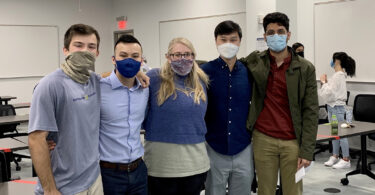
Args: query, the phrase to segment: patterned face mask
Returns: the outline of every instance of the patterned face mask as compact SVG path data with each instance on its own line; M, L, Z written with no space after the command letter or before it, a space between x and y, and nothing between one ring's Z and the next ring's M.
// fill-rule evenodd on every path
M181 58L181 59L173 61L171 61L171 67L173 71L177 74L181 76L185 76L191 72L193 65L193 60L189 59Z

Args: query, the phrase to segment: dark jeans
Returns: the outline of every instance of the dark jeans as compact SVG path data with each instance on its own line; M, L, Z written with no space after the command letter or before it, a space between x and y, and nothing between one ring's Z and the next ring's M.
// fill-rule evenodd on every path
M201 190L204 189L204 184L206 180L207 174L207 172L204 173L185 177L165 178L148 176L148 185L149 195L200 195Z
M106 168L101 167L101 172L104 194L107 195L147 195L147 169L145 164L142 159L139 165L134 171L130 172L121 170Z

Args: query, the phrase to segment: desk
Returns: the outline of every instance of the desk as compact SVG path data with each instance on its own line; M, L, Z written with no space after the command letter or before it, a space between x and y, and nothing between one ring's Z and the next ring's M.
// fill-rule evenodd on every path
M11 137L27 135L27 133L18 133L18 130L17 132L16 127L19 123L28 122L29 118L29 117L28 113L27 115L18 115L4 116L0 116L0 138ZM4 134L7 133L9 134Z
M18 97L8 96L0 96L0 101L2 105L4 101L5 106L6 105L8 104L8 101L12 100L10 99L15 99Z
M356 126L352 128L341 128L339 123L339 132L337 136L332 136L330 132L332 126L323 124L324 125L319 125L318 129L317 142L320 142L349 137L360 135L361 139L361 153L360 158L361 166L359 167L355 170L348 173L347 173L345 178L341 179L341 184L346 185L349 183L348 176L359 174L363 174L366 175L375 180L375 175L368 169L367 164L367 152L366 139L368 134L375 133L375 123L356 121L352 123Z
M5 116L1 116L0 119L0 125L13 124L21 123L26 122L30 121L29 120L29 114L25 114L27 115L19 115Z
M1 179L0 181L9 181L11 177L11 175L10 162L12 158L13 152L14 151L25 149L29 148L28 147L28 145L20 141L10 138L3 138L1 139L0 140L0 153L1 175Z
M21 142L26 144L27 146L28 144L28 136L19 136L15 137L11 137L14 139Z
M0 150L3 149L11 149L13 151L21 150L29 148L27 144L20 141L16 140L12 138L1 138L0 141ZM25 137L27 137L26 135Z
M12 104L15 109L25 108L29 108L31 105L31 103L18 103L16 104Z
M0 184L0 194L3 195L34 195L34 191L37 183L37 177L34 177L30 178L26 178L21 180L17 180L1 183Z

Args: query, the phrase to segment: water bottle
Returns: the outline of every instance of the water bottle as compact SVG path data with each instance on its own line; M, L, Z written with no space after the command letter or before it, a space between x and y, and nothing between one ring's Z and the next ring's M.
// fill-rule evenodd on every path
M336 115L332 115L331 124L331 135L337 135L338 133L338 121Z

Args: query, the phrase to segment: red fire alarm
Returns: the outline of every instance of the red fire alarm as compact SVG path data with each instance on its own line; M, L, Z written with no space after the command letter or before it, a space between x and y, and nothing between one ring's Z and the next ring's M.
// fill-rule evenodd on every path
M117 25L118 29L123 30L125 30L127 26L127 17L123 16L118 17L116 18L117 22Z

